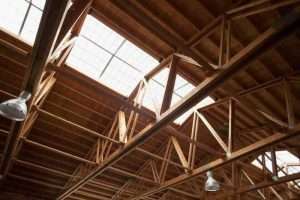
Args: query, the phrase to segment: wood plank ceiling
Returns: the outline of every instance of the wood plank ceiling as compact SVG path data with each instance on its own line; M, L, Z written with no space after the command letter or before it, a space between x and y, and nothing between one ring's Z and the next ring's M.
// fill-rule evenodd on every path
M29 104L29 113L25 122L17 123L1 117L0 122L1 175L0 186L0 199L89 199L93 200L124 199L228 199L232 197L236 199L298 199L299 195L295 180L300 179L300 173L284 176L275 181L271 178L278 173L286 173L281 165L277 167L275 151L287 150L299 158L300 154L299 138L300 89L299 58L300 40L299 30L300 12L300 0L258 0L254 1L214 0L114 0L74 1L70 9L64 8L65 1L47 0L36 42L32 47L4 30L0 30L0 102L15 97L30 84L33 97ZM159 60L160 64L140 82L128 99L66 65L65 61L87 14L92 15ZM137 96L141 96L147 80L166 66L171 68L162 104L162 108L155 113L132 101ZM176 72L196 86L195 90L176 105L170 108ZM216 102L197 110L180 126L171 122L209 94ZM212 193L203 191L207 170L213 170L215 177L221 184L221 191ZM250 164L258 155L269 156L264 152L271 152L273 171L269 171L266 167L262 170ZM57 51L59 56L52 59Z

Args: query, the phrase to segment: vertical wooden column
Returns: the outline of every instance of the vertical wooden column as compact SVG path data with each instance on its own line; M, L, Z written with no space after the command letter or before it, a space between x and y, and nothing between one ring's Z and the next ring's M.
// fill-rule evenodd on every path
M233 190L237 190L240 186L241 178L240 180L241 176L241 169L239 165L237 163L233 162L232 165L232 182L235 189ZM241 195L239 194L235 194L233 197L234 200L239 200L241 199Z
M234 140L236 136L235 133L234 129L235 127L235 101L232 99L230 99L229 102L229 122L228 139L228 147L227 156L229 157L234 149L235 142Z
M194 111L193 116L193 120L191 134L191 142L189 147L188 162L188 166L191 171L194 167L195 162L196 148L196 144L198 132L199 122L199 118Z
M218 64L219 68L221 68L224 62L225 43L226 31L226 19L225 14L222 19L221 25L220 36L219 53L219 59Z
M276 178L274 179L278 178L277 164L276 153L275 149L273 148L272 147L271 152L272 167L273 177L273 179Z

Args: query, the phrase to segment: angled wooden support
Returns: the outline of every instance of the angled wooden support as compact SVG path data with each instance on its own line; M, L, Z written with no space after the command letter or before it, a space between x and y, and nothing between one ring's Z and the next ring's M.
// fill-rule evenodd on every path
M162 103L161 105L160 114L164 113L165 111L169 109L171 104L173 92L175 84L177 71L176 67L177 65L177 59L179 59L175 56L173 56L169 65L169 73L168 78L165 89Z
M205 26L198 32L186 42L187 45L192 47L197 45L201 40L202 39L206 37L216 30L216 29L220 24L222 20L223 16L219 16L213 20L208 24Z
M165 180L166 174L168 166L169 163L166 161L170 160L170 158L172 154L173 147L172 145L172 141L173 140L169 139L166 148L164 156L164 160L162 162L159 175L160 179L160 181L158 182L163 183Z
M129 141L120 149L116 151L111 155L100 165L88 174L88 175L60 194L57 199L60 200L66 198L103 172L110 166L135 149L139 145L147 140L163 127L174 120L179 116L184 113L206 97L219 86L238 72L246 68L251 61L255 59L264 52L297 30L300 23L300 14L293 13L287 18L282 18L278 24L270 28L263 33L240 52L231 58L229 62L219 71L205 80L186 96L184 99L161 115L156 121L156 122L148 126ZM256 144L232 153L231 157L227 159L220 159L209 165L202 168L196 168L191 175L185 174L174 179L167 181L161 186L146 192L133 198L134 199L138 199L158 192L168 188L172 185L180 183L205 172L210 169L221 166L238 158L243 157L263 148L267 145L281 141L295 135L295 133L286 135L278 134L273 135L272 138L267 138ZM128 6L123 3L123 6Z
M191 133L191 137L192 143L191 141L189 146L188 163L188 167L189 169L193 169L195 164L195 160L196 154L197 145L196 145L198 133L199 123L199 119L194 111L193 116L193 120Z
M160 116L161 105L160 107L158 101L155 97L154 94L150 92L150 96L155 112L155 116L157 120ZM144 78L144 83L146 88L150 87L149 86L148 81L147 82Z
M226 153L228 152L228 148L224 141L223 140L219 135L217 132L209 122L204 115L200 113L197 110L196 112L197 116L198 116L207 128L211 134L216 140L218 143Z
M183 167L188 168L188 162L185 155L184 154L184 153L177 139L173 136L171 136L171 140L174 146L176 152L181 163Z
M276 191L274 187L271 186L270 189L272 193L276 196L278 200L284 200L284 198ZM272 199L270 198L269 198L270 200Z
M253 105L243 101L238 100L238 99L233 97L234 100L241 106L247 110L251 112L253 112L257 114L258 116L262 117L275 124L282 127L288 127L287 123L283 121L282 120L277 118L277 117L270 114L257 108L257 106Z
M57 40L55 44L55 48L58 48L63 41L64 41L68 34L76 24L77 23L81 20L82 22L79 23L83 23L83 19L84 19L87 14L92 2L92 0L77 0L75 1L74 1L69 10L62 25L61 30L57 38ZM78 34L79 30L73 30L75 33L75 35Z
M251 177L250 177L246 171L242 170L242 173L247 179L251 184L251 185L255 185L255 183ZM258 194L260 195L262 199L266 199L265 196L261 190L257 190Z
M118 131L118 112L117 112L112 124L107 135L108 137L113 139L116 138ZM114 142L107 141L103 141L103 146L102 150L101 155L103 155L103 162L107 157L108 156L109 156L113 143Z
M153 176L154 181L158 183L160 182L160 179L156 163L152 160L150 163L150 165Z
M138 90L136 94L135 95L135 91L134 91L131 93L136 96L134 98L133 102L134 101L133 105L138 109L141 109L143 105L144 98L147 90L146 84L145 84L144 80L141 80L137 86ZM135 130L136 126L140 113L136 112L133 109L130 113L127 126L127 130L126 134L128 138L129 139L131 139L133 137ZM131 100L131 96L130 98L127 100Z

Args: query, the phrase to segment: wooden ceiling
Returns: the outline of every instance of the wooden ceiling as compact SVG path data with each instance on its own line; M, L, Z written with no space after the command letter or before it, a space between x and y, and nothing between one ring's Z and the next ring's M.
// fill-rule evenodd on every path
M16 122L0 117L0 139L1 161L0 199L89 199L93 200L144 199L151 200L166 199L299 199L299 192L293 184L300 177L299 173L282 177L275 181L271 178L278 173L286 173L282 167L276 165L276 151L287 150L299 158L300 154L300 114L300 85L299 62L300 36L299 32L300 12L300 0L258 0L254 1L234 0L138 0L76 0L68 11L66 1L47 0L36 41L33 47L4 30L0 30L0 102L19 95L26 88L33 96L28 103L29 112L25 122ZM66 65L65 60L71 50L87 13L91 14L160 61L159 65L144 77L128 99ZM161 101L162 106L155 113L132 100L142 94L148 79L165 67L170 67L170 72L164 97ZM196 86L195 90L170 109L175 74L179 74ZM171 122L208 95L217 102L197 110L180 126ZM273 172L259 169L250 163L260 155L269 156L264 152L271 152ZM213 170L215 178L221 183L221 190L217 192L204 192L207 170Z

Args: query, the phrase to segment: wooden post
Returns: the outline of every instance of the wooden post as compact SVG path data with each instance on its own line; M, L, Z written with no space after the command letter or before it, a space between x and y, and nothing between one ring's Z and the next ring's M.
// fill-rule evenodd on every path
M234 129L235 129L235 102L232 98L230 99L229 100L229 122L228 139L228 149L227 156L229 157L234 149L235 141L234 143L234 138L236 137Z
M273 178L277 179L278 177L277 167L277 163L276 152L274 148L272 148L271 151L272 168Z

